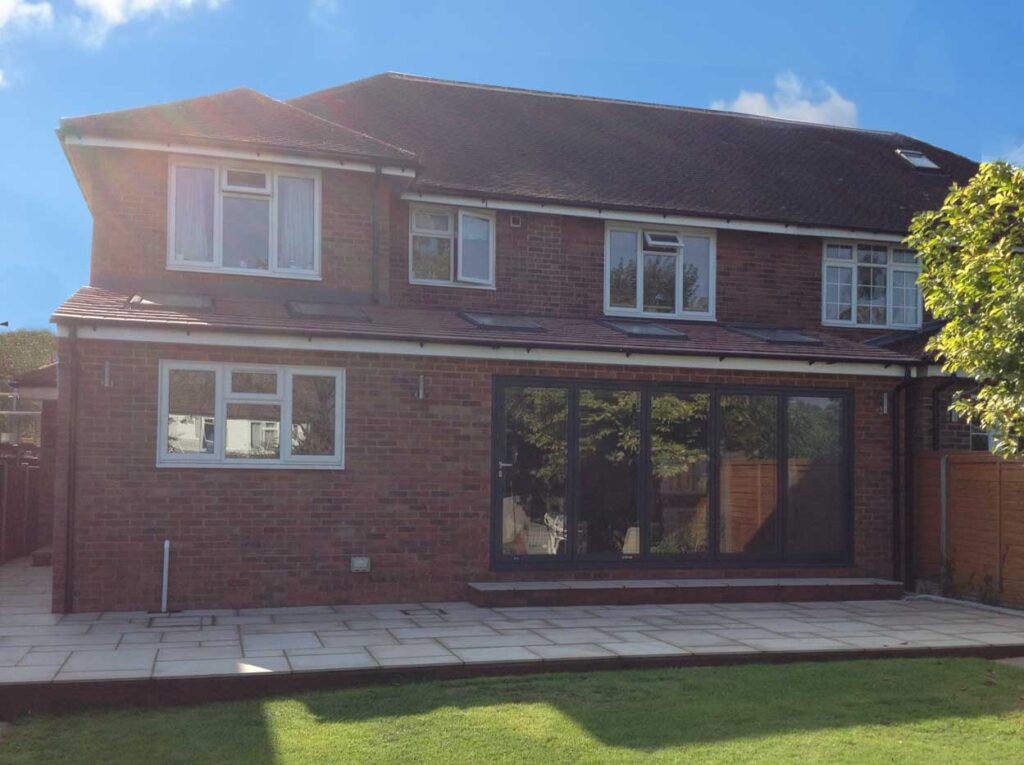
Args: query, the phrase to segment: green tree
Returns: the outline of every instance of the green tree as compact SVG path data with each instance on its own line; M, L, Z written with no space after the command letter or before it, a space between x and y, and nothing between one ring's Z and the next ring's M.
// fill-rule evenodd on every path
M936 352L946 371L974 379L978 387L968 396L960 396L953 407L968 419L995 433L995 452L1008 456L1019 452L1024 431L1024 219L1024 170L1004 162L983 163L974 178L964 187L954 185L940 209L916 215L905 242L920 253L922 264L921 284L926 307L945 324L927 347Z
M12 376L35 369L53 361L56 354L56 341L52 332L45 330L18 330L9 332L0 332L0 382L5 382Z

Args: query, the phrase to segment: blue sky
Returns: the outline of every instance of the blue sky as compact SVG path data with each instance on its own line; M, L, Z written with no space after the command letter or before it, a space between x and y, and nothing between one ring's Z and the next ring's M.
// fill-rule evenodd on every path
M1024 164L1024 8L1019 1L965 2L784 2L645 2L558 2L447 2L371 0L66 0L0 0L0 318L15 327L45 327L51 310L87 280L92 221L53 132L59 118L178 99L244 85L283 99L387 70L473 81L707 107L730 108L907 133L979 160L1002 156Z

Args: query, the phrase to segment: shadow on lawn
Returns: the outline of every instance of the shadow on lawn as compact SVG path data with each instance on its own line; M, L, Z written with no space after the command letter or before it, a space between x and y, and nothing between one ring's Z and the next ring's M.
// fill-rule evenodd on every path
M310 694L297 698L320 723L387 722L399 717L420 717L428 727L433 713L449 709L465 711L516 704L544 704L566 716L603 744L650 751L673 746L863 725L892 725L953 717L965 718L1008 713L1024 707L1024 672L979 660L926 660L864 661L517 676L402 685ZM511 731L499 712L493 719L493 729L507 736Z

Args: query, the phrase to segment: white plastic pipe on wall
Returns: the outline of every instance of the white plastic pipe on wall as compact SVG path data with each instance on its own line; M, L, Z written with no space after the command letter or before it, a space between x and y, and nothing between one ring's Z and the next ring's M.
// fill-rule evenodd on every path
M168 609L168 587L169 569L170 539L165 539L163 546L163 559L162 580L161 603L161 612L166 613Z

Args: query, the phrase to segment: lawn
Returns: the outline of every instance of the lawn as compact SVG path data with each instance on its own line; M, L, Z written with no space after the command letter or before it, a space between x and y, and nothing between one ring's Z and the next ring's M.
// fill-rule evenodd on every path
M625 671L521 676L420 683L304 694L280 699L212 704L187 708L112 711L19 720L0 744L0 762L11 765L30 763L148 763L218 763L514 763L697 762L964 763L1024 761L1024 670L981 660L925 659Z

